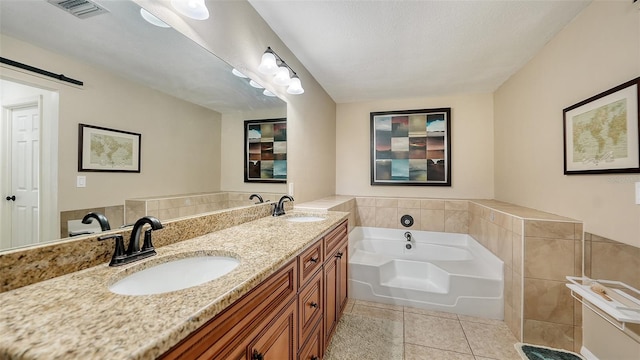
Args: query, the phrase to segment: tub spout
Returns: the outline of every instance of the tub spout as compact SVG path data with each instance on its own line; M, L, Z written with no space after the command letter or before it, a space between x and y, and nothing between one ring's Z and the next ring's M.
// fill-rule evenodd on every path
M413 238L411 232L407 231L404 233L404 237L405 237L407 241L412 242L413 240Z

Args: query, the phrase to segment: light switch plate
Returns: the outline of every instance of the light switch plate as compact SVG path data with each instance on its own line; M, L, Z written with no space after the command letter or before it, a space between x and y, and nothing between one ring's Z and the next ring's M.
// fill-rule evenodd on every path
M640 205L640 182L636 182L635 185L635 204L636 204Z
M289 184L288 182L288 195L293 196L294 196L294 185L291 181Z
M77 176L77 182L76 187L81 188L87 187L86 186L86 176Z

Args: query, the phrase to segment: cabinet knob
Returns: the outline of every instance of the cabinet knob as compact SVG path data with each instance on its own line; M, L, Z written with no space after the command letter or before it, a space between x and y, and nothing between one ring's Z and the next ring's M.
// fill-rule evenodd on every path
M260 353L256 350L254 350L252 356L251 360L264 360L264 357L262 353Z
M317 356L313 355L312 355L310 359L311 360L319 360L319 358Z
M339 252L334 256L341 259L343 255L343 253L341 252Z
M316 257L314 258L310 258L310 262L315 263L317 263L319 259Z
M318 303L314 302L311 302L310 305L310 307L314 308L318 308Z
M5 199L8 201L15 201L16 198L15 195L11 195L13 196L7 196Z

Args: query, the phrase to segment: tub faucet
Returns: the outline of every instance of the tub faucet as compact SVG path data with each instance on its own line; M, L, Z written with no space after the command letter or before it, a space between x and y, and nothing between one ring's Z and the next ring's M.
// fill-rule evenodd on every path
M249 200L254 200L252 199L257 198L258 200L259 201L255 204L263 203L264 201L262 197L258 194L252 194L249 196Z
M97 220L100 226L102 231L106 231L111 229L108 220L105 215L95 212L90 212L83 217L82 222L84 224L89 224L93 222L93 219Z
M404 236L408 242L412 242L413 240L413 238L411 232L407 231L404 234Z
M274 207L272 215L274 216L278 216L285 215L284 204L284 202L289 201L294 201L293 197L292 197L288 195L283 195L280 199L277 204L274 204Z

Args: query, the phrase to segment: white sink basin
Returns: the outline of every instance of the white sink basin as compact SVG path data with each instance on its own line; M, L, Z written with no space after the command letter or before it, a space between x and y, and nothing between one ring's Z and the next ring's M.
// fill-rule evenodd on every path
M114 293L124 295L148 295L164 293L183 289L199 285L227 274L239 265L240 261L232 257L216 256L195 256L171 261L154 266L134 273L117 282L109 287L109 290Z
M326 219L325 218L317 216L295 216L297 217L292 217L288 218L288 221L295 222L314 222L323 221Z

